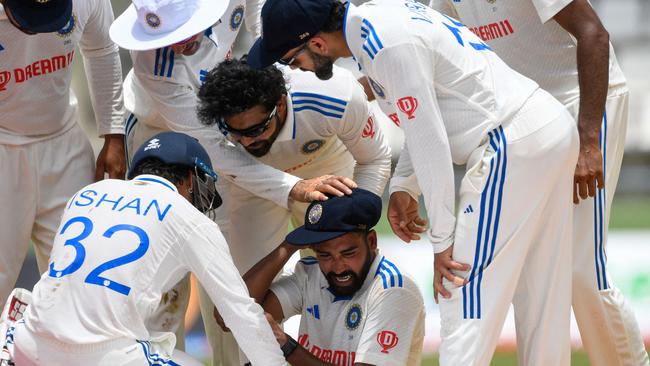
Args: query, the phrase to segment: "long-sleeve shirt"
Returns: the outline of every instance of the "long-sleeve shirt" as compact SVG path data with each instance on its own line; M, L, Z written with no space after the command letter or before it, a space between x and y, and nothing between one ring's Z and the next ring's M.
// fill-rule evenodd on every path
M99 135L124 133L124 129L121 66L117 46L109 39L108 30L113 20L113 13L109 0L74 0L71 20L58 32L26 35L12 25L7 18L4 8L0 6L0 143L17 145L30 143L50 138L65 132L75 124L77 119L77 100L70 87L72 76L72 63L76 47L80 49L83 56Z
M472 152L485 141L488 132L512 117L539 87L536 83L512 70L474 34L455 19L443 15L415 1L374 0L357 7L348 4L344 30L347 43L362 72L370 78L376 96L396 111L396 118L404 132L408 152L401 155L398 167L401 172L414 171L423 194L431 227L429 233L436 252L444 250L453 243L455 224L454 191L452 163L464 164ZM391 190L408 180L413 183L415 178L406 179L404 175L391 184Z
M233 263L227 244L217 225L191 205L189 201L180 195L172 183L158 176L141 175L130 181L104 180L81 189L68 202L55 238L48 268L34 288L32 302L24 315L26 327L39 336L54 339L71 347L109 341L121 338L155 341L167 347L167 353L172 354L175 339L173 333L148 331L144 322L160 304L162 294L168 291L190 272L194 273L218 309L248 358L256 365L286 365L282 353L261 308L248 294L246 286Z

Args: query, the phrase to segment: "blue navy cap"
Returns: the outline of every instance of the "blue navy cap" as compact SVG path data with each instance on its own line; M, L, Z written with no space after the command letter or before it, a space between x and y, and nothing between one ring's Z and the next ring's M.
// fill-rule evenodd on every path
M372 229L377 223L381 216L382 202L380 197L373 193L360 188L354 188L351 195L339 197L331 197L325 201L315 201L310 204L305 215L305 224L288 234L286 238L287 242L294 245L311 245L336 238L350 232L363 232Z
M176 132L163 132L154 136L141 145L133 157L127 177L130 179L134 178L134 173L139 164L144 160L148 158L156 158L167 164L173 164L191 167L192 168L197 167L205 173L211 176L216 180L216 174L213 169L210 158L205 150L197 140L185 134Z
M72 17L72 0L4 0L4 5L11 13L12 18L23 28L29 31L37 33L45 33L57 31L65 27Z
M259 69L269 66L279 60L284 54L306 42L322 29L328 18L335 0L267 0L264 5L261 12L262 30L262 37L257 39L249 51L247 62L251 67Z

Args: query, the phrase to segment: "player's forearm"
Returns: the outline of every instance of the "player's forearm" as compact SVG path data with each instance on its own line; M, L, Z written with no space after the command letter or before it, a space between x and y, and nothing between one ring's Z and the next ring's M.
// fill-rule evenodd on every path
M298 247L291 245L284 242L273 251L256 264L248 271L244 274L243 278L248 288L250 296L254 298L258 303L262 303L268 292L273 280L282 269L291 256L298 250Z
M336 365L331 363L326 362L319 359L304 348L302 346L298 346L287 358L288 362L293 365L310 366L323 366Z

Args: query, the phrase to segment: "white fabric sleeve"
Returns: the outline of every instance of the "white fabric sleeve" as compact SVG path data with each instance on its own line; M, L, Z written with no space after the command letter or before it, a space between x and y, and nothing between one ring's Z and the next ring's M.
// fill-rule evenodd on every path
M454 205L455 195L454 186L453 165L448 138L437 101L433 78L435 61L431 51L419 45L404 43L385 48L378 52L373 62L373 75L379 75L378 79L385 87L387 95L397 108L400 124L405 133L405 143L408 147L410 159L423 194L431 228L429 234L436 253L443 251L453 244L455 224Z
M286 365L285 359L266 319L262 308L250 297L246 286L233 262L225 239L219 230L216 224L210 222L197 225L191 228L179 250L183 258L184 265L188 267L196 276L223 318L225 323L231 330L239 345L253 365Z
M455 9L451 3L451 0L429 0L429 7L443 14L447 15L456 19L460 19Z
M262 30L261 15L261 10L266 0L246 0L245 13L245 24L246 28L252 35L254 39L260 38Z
M118 48L109 37L109 28L114 18L112 8L109 0L97 0L95 6L89 5L93 11L84 28L80 42L80 49L83 56L85 70L89 86L91 101L94 111L99 136L110 134L124 134L125 127L123 95L122 90L122 72Z
M398 162L390 182L389 195L397 191L406 191L411 197L417 201L421 193L415 173L413 168L408 150L408 146L404 142Z
M551 19L560 11L572 2L574 0L531 0L535 8L542 23L545 23Z
M270 290L274 293L281 305L283 313L283 319L288 319L293 316L301 314L304 307L304 293L307 289L307 274L305 270L306 265L299 261L294 268L294 272L289 274L284 275L272 283ZM318 264L310 264L314 265Z
M356 351L355 362L373 365L402 366L407 364L415 332L419 322L425 320L417 314L424 314L423 301L420 296L405 288L394 287L381 292L368 303L366 318Z
M299 177L286 173L256 160L241 147L229 142L216 126L204 126L198 119L196 110L198 102L198 98L191 87L179 83L172 79L158 77L152 74L150 70L141 70L138 66L135 70L135 75L150 97L152 104L151 108L155 109L165 121L165 125L169 126L174 131L186 133L198 139L209 154L213 165L220 177L225 178L253 194L272 201L282 207L288 208L289 194L294 185L301 180Z
M376 118L371 111L363 87L351 77L353 85L351 95L342 120L337 122L332 126L343 143L356 161L353 177L358 186L381 196L390 175L391 165L391 153L390 148Z

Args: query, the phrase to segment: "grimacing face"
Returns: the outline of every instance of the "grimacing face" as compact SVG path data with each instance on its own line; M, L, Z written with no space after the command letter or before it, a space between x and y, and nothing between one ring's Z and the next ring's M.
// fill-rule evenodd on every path
M284 125L284 121L286 117L286 96L282 96L276 112L272 117L267 129L261 135L254 137L240 136L235 133L230 133L231 139L241 144L247 152L256 157L260 157L266 155L269 151ZM263 105L258 105L245 111L225 118L226 124L230 127L237 130L244 130L261 123L268 119L272 111L268 111Z
M330 286L330 290L336 295L341 296L347 296L352 295L360 289L367 276L371 265L376 255L377 241L376 232L373 229L369 232L352 232L324 242L312 245L312 249L316 252L320 269L326 278Z

